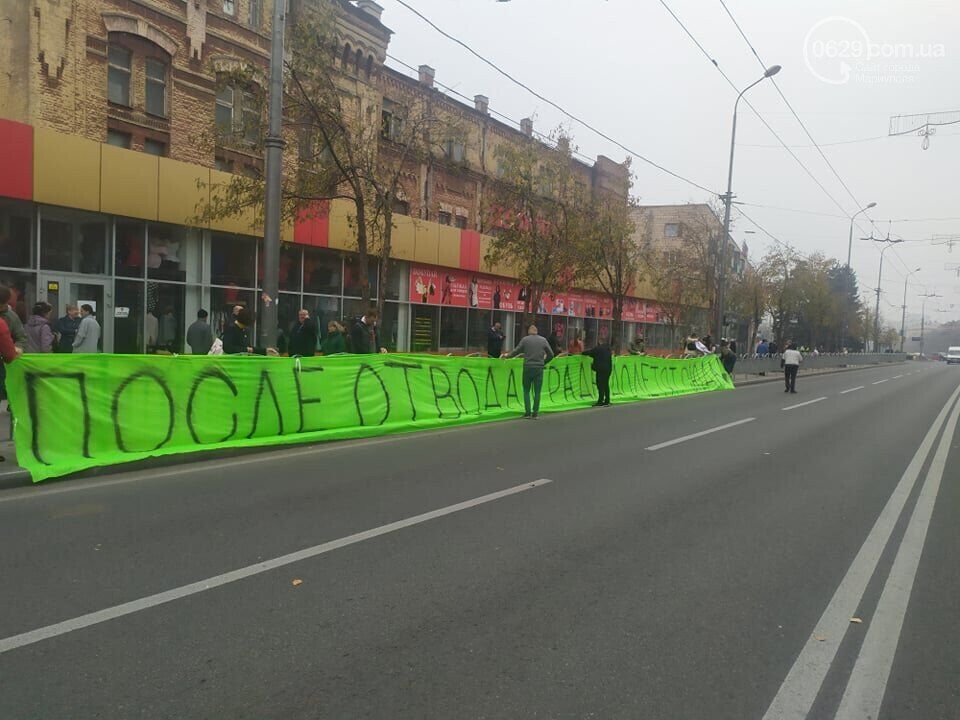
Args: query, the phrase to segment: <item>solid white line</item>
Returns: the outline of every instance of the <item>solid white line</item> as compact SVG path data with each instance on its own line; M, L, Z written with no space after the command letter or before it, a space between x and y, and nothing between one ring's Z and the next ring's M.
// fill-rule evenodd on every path
M864 389L864 386L856 386L858 387L851 388L840 392L841 395Z
M859 604L921 471L936 438L960 392L958 385L931 426L818 622L801 651L762 720L805 720L816 698Z
M881 380L871 383L874 385L876 385L884 383L889 381L891 379L889 378Z
M536 488L551 483L550 479L540 479L535 481L434 510L255 564L169 590L0 640L0 654L28 645L186 597L263 573L389 533Z
M696 433L688 435L672 440L651 446L647 447L646 450L651 451L655 451L693 439L717 432L726 429L754 421L756 419L751 417L706 430Z
M960 414L960 404L956 404L940 441L880 598L836 716L836 720L867 720L879 717L882 704L932 516Z
M794 405L782 408L782 411L787 411L802 407L816 403L828 399L825 395L824 397L820 397L813 400L808 401Z

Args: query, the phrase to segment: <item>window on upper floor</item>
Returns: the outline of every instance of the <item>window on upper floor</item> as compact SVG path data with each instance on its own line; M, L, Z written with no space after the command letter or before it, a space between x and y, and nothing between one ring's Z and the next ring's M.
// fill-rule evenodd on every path
M366 67L366 78L369 80L371 77L373 69L373 65L374 59L373 55L369 55L367 58Z
M129 107L131 105L130 96L132 54L129 50L112 44L108 50L108 98L110 102Z
M382 114L381 137L397 142L401 142L403 133L404 123L399 106L393 103L385 99Z
M664 226L664 237L679 237L679 223L666 223Z
M224 13L231 16L235 15L236 11L236 0L223 0L222 4L222 8Z
M160 117L167 117L167 77L168 69L167 64L157 59L147 58L145 62L145 75L146 79L145 96L145 110L148 114Z
M248 144L256 144L259 138L261 126L260 111L255 93L252 89L243 87L234 83L227 83L220 86L217 92L216 99L215 121L220 135L226 137L231 136L235 139L241 139Z
M442 225L446 225L448 226L452 224L452 214L448 212L440 211L438 214L438 223Z
M233 173L234 168L234 164L233 160L225 158L221 156L217 156L215 159L215 169L222 172Z
M465 147L462 142L455 140L447 140L444 145L444 153L446 158L454 162L463 162L465 157Z
M249 0L248 13L248 25L251 29L258 30L262 28L263 22L263 0Z
M144 140L144 153L164 157L167 153L167 144L161 141L150 139L148 138Z
M455 226L460 229L467 229L468 225L468 218L458 214L455 218Z
M131 134L111 129L107 133L107 144L110 145L127 149L131 149Z
M394 199L392 205L392 212L395 214L407 215L408 217L410 214L410 203L407 201L396 199Z
M358 76L361 71L361 65L363 61L363 53L361 49L357 48L355 55L355 71Z
M341 66L343 70L347 70L352 56L351 46L347 42L344 46L341 59Z

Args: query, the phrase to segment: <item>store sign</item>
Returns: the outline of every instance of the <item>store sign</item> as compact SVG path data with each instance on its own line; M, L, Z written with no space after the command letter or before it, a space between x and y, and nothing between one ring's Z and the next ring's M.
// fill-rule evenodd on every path
M524 312L530 289L522 286L513 280L459 270L413 264L410 269L410 299L412 303ZM537 314L583 318L613 319L613 301L605 295L592 292L572 290L561 292L548 291L543 293L537 308L531 310ZM660 322L657 305L629 297L624 304L622 320L629 322L653 323Z
M115 307L114 312L114 318L128 318L130 314L130 307Z

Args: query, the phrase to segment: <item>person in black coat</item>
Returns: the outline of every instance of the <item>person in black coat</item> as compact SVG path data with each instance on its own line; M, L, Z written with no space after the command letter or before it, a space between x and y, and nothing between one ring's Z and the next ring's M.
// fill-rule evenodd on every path
M355 354L370 354L387 351L380 347L380 340L377 326L378 314L377 309L372 309L355 322L351 329L350 336L351 344L350 351Z
M593 359L593 369L596 375L596 383L598 391L598 400L595 406L610 406L610 392L609 381L612 370L612 353L609 345L605 339L601 339L595 347L584 351L582 355L589 356Z
M234 320L224 331L222 341L224 354L233 354L250 353L262 355L277 355L277 349L257 347L252 344L249 330L253 324L253 317L251 312L244 308L237 313Z
M288 343L288 352L291 357L296 356L311 357L315 355L318 339L318 330L316 324L310 317L309 313L305 308L298 311L298 320L291 328Z
M487 347L488 356L492 358L500 358L502 351L505 336L502 330L502 324L499 322L495 322L488 332L488 349Z

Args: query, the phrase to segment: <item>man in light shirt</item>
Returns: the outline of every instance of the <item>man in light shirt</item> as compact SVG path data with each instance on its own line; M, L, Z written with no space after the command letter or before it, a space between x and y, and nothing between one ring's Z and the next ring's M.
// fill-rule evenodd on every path
M783 357L785 382L785 392L796 393L795 385L800 364L803 358L795 343L791 342L783 353Z

